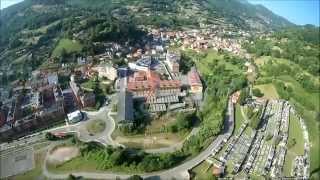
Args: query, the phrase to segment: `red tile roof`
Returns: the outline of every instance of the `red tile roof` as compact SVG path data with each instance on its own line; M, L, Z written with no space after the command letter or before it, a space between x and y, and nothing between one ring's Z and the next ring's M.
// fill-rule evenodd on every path
M188 80L190 85L193 86L202 86L202 85L199 74L195 68L191 68L191 69L188 73Z
M145 72L143 71L137 71L139 72L135 72L133 76L129 77L128 82L128 90L134 91L141 90L149 90L154 91L159 88L179 88L181 83L177 80L161 80L158 74L152 71Z

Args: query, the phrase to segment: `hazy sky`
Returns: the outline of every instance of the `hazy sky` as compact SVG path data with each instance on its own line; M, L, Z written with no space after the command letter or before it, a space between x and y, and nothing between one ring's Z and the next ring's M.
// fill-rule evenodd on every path
M305 24L313 24L319 26L319 16L320 16L319 12L320 0L247 0L250 2L256 4L261 4L263 5L275 13L283 17L296 24L302 25ZM22 1L24 0L0 0L2 9L9 6Z
M319 12L320 0L247 0L250 2L254 4L261 4L263 5L275 13L281 16L298 25L311 24L319 26L319 16L320 16Z
M24 0L0 0L1 5L1 9L5 8L12 5L22 1Z

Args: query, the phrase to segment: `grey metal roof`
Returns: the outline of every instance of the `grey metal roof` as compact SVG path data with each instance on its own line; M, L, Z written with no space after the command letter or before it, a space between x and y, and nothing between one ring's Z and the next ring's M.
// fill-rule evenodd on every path
M119 122L123 122L123 121L131 123L134 119L133 112L133 102L132 95L131 93L127 91L123 91L121 90L118 95L118 118Z

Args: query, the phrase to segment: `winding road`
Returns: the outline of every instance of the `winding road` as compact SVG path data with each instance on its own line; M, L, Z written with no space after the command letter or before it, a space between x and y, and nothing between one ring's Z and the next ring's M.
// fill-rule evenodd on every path
M211 155L213 150L219 146L223 139L228 139L232 135L234 128L234 106L230 99L228 105L228 109L226 117L224 123L224 128L221 134L217 136L213 142L202 152L198 155L192 159L185 162L177 166L170 169L151 173L140 174L143 178L148 179L174 179L172 178L181 179L189 179L189 175L188 170L189 170L196 166ZM61 174L51 173L47 169L45 165L43 168L43 174L47 177L51 179L67 179L70 173L76 176L80 176L89 179L115 179L119 178L124 180L132 175L126 174L107 172L100 173L86 172L72 172Z

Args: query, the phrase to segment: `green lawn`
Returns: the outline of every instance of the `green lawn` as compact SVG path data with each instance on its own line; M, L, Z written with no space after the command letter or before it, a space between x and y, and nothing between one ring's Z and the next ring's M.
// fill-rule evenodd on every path
M218 62L218 64L222 64L225 65L226 69L234 71L238 73L242 73L243 71L237 67L237 66L225 61L224 58L224 56L219 54L217 51L211 50L206 51L202 53L198 54L191 50L188 50L184 52L194 59L196 63L196 65L198 69L201 74L211 74L212 69L210 67L212 66L213 62L213 60L217 60Z
M90 79L80 84L82 85L80 85L84 90L89 91L93 91L95 87L96 82L95 82L93 78L91 79ZM108 84L104 83L100 78L99 80L99 87L103 92L104 94L108 94L107 89L112 88L111 82L110 84Z
M80 172L78 171L89 172L94 172L99 173L104 172L127 173L131 174L136 173L141 173L143 172L125 167L119 166L104 170L103 171L103 167L99 167L100 163L99 164L100 160L98 159L91 158L87 158L80 156L77 157L61 165L56 166L52 165L47 165L48 171L56 173L71 173L75 171Z
M78 52L80 52L82 50L82 46L79 42L68 39L60 39L58 45L57 45L52 53L52 54L53 57L57 57L61 56L62 49L65 49L67 53Z
M103 132L106 126L105 122L101 120L93 120L87 124L86 127L89 133L94 134L94 135Z
M301 129L300 123L298 118L292 114L290 114L289 134L288 141L292 140L290 139L295 139L297 143L292 147L289 150L297 154L298 155L303 155L304 151L304 141L302 127Z
M293 89L293 91L294 97L298 97L299 98L295 100L299 102L299 99L303 99L305 100L307 104L314 104L312 105L316 108L314 109L319 109L320 107L320 92L316 93L311 93L307 91L301 86L299 82L298 82L290 76L279 76L278 79L282 81L286 84L290 85Z
M91 172L97 172L98 170L98 165L97 161L96 161L91 158L86 159L83 157L79 156L61 165L56 166L47 164L47 167L49 171L57 173L63 173L68 172L73 170Z
M236 106L235 113L235 128L234 132L236 133L237 131L240 127L244 121L244 117L242 115L241 111L241 107L238 103Z
M293 139L295 139L296 143L294 146L289 149L288 150L285 159L284 169L284 173L286 176L290 176L292 165L294 158L298 155L303 155L304 153L304 143L303 132L298 118L292 114L290 114L289 130L289 134L288 141L289 142Z
M194 180L208 180L212 179L212 180L216 178L212 175L212 169L210 167L211 165L205 161L204 161L199 164L199 165L192 169L192 171L195 175Z
M254 88L256 88L260 89L260 91L265 95L262 97L269 99L279 99L279 96L273 84L265 84L261 85L255 85Z

